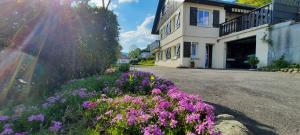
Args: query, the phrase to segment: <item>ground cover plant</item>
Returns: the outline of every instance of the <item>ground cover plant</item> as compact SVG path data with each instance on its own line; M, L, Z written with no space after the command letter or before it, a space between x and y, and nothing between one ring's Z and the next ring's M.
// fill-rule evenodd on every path
M121 75L117 73L110 74L103 77L100 76L87 79L73 80L62 87L63 90L48 98L41 105L31 106L27 106L21 105L16 107L10 112L0 112L0 135L47 134L111 134L116 135L125 134L123 135L132 134L157 135L168 134L185 134L192 135L196 134L205 135L213 135L218 133L214 131L214 111L213 107L203 102L199 96L191 95L184 92L179 89L170 81L159 78L150 73L140 72L128 72ZM99 85L92 85L93 87L83 88L92 84L89 81L96 83L95 79L99 81ZM96 87L103 87L98 89Z

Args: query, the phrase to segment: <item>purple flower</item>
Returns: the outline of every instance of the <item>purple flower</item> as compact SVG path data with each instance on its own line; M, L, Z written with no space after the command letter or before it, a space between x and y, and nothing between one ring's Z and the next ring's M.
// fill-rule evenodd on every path
M143 135L163 135L163 133L160 128L156 125L149 125L149 126L144 128L142 132L145 134Z
M206 126L205 128L206 123L202 123L200 124L195 126L195 129L198 134L203 134L205 132Z
M113 118L111 122L112 123L116 123L114 122L119 121L123 119L123 118L122 114L117 114L116 117Z
M9 117L7 116L0 116L0 121L5 121L9 120Z
M53 126L49 127L49 131L54 132L58 132L62 127L62 123L58 121L52 121L52 125Z
M15 135L27 135L24 133L15 133Z
M4 129L0 134L3 135L9 135L14 133L13 129L9 128L11 127L8 127L4 128Z
M98 102L94 102L87 101L83 102L82 107L86 109L91 109L96 108L98 104L96 103Z
M163 101L159 102L157 107L163 109L165 109L171 106L171 103L167 101Z
M28 120L29 122L34 121L38 121L43 122L44 120L44 115L43 114L40 114L36 115L30 115L32 116L28 117Z

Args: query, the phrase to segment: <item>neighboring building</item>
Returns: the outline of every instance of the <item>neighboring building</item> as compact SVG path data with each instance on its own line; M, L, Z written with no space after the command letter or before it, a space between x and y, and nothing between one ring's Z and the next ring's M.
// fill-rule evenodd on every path
M260 60L258 67L266 66L272 62L276 58L271 55L272 52L275 52L271 42L272 38L272 27L288 20L300 21L300 0L291 0L287 1L281 0L273 0L273 2L260 8L234 3L215 0L180 0L159 0L158 6L154 23L152 30L152 34L156 34L160 35L160 41L152 42L150 49L156 56L156 65L160 66L177 67L216 68L250 68L246 61L249 55L255 54ZM295 58L299 56L295 51L286 51L284 54ZM300 63L297 58L288 60L294 63ZM300 44L295 48L300 49Z
M121 53L121 54L117 62L117 64L129 64L130 62L130 58L125 54Z

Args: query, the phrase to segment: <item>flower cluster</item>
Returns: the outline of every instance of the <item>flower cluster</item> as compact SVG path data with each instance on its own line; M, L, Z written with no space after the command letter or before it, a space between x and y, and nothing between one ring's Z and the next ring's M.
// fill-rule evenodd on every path
M49 131L54 132L58 132L62 127L62 123L58 121L54 121L53 120L52 125L53 126L49 127Z
M28 121L30 122L35 121L43 122L45 117L43 114L39 114L37 115L32 115L28 117Z
M200 97L188 94L178 89L177 87L173 86L166 94L162 93L161 90L156 88L151 91L152 95L144 96L131 96L127 95L120 97L116 98L111 102L106 104L110 105L109 106L105 114L97 119L100 122L106 122L111 130L123 128L118 131L125 131L130 134L133 131L127 131L129 129L138 129L141 134L147 135L178 134L184 133L187 134L196 134L200 135L205 134L215 135L217 134L214 130L214 120L213 107L203 102ZM102 103L106 100L101 99Z
M165 91L171 87L175 85L170 81L159 78L150 73L144 72L130 72L128 73L124 73L116 82L117 87L121 90L126 93L130 93L145 94L151 94L150 92L153 88L157 88L163 91Z

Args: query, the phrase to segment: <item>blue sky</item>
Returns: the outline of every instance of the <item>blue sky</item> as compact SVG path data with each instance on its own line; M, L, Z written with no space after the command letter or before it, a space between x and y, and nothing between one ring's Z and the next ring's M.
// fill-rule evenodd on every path
M157 36L153 35L151 35L151 31L157 6L159 0L112 0L110 7L117 15L121 30L120 31L120 44L121 44L123 48L122 52L129 52L129 51L138 47L140 48L144 48L149 44L158 38ZM100 6L102 2L98 2L102 0L93 0L96 1ZM233 1L231 0L226 0L229 1Z

